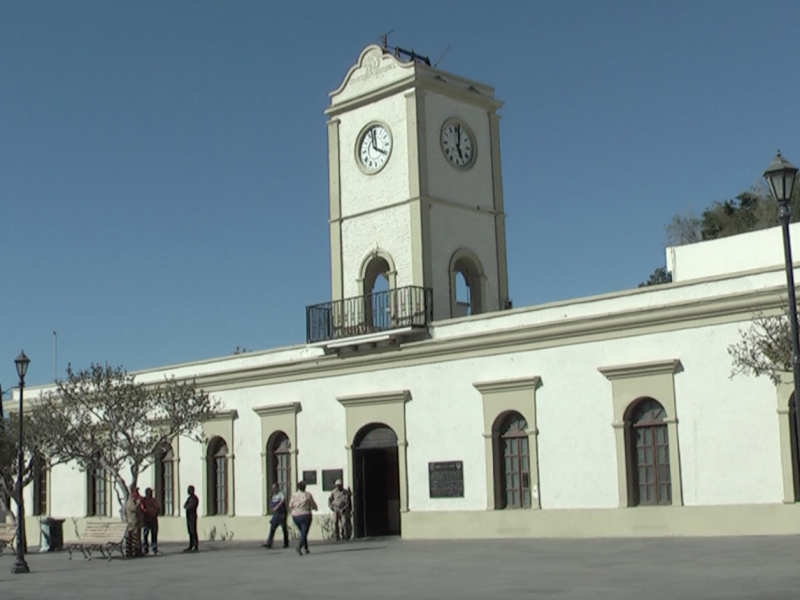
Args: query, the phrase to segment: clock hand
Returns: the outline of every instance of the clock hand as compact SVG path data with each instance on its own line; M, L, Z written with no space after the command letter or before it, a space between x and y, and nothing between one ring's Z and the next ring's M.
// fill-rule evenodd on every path
M377 146L376 133L374 129L372 131L372 148L376 150L378 149Z
M456 148L458 152L459 156L459 158L463 158L460 145L461 139L461 134L460 125L457 126L456 135Z

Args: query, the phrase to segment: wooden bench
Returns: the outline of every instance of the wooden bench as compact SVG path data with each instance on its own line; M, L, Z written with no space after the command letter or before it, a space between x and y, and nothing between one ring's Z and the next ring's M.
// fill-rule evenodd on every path
M17 526L13 523L0 523L0 554L2 554L6 547L7 547L14 551L14 542L17 532Z
M127 533L127 524L123 522L98 522L88 521L86 525L80 539L66 544L65 547L69 554L70 561L74 550L81 550L85 558L91 560L93 551L98 550L107 560L111 560L114 550L118 550L125 559L125 541Z

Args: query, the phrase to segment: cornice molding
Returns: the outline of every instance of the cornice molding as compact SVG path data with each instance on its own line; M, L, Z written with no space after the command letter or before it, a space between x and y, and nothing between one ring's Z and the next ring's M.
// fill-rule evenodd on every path
M694 300L598 316L594 315L565 321L536 324L497 331L483 332L440 340L435 339L406 343L396 352L354 356L344 360L335 355L317 356L310 360L219 372L195 377L198 387L207 391L224 390L231 386L244 387L266 384L273 380L287 381L361 372L367 366L386 368L449 360L464 356L488 356L532 349L571 345L577 337L583 341L598 341L641 335L656 331L686 329L720 323L751 319L754 312L782 311L785 301L782 287L746 294L734 294L709 300Z
M533 377L504 380L499 380L473 383L474 387L483 394L497 392L528 390L535 391L541 384L541 379L538 375Z
M401 390L397 391L381 392L369 394L337 397L337 401L346 408L361 406L367 406L398 403L403 404L407 402L412 398L409 390Z
M237 362L219 358L219 371L199 375L194 372L184 377L176 376L176 381L195 381L198 388L210 393L218 391L251 387L276 383L360 373L367 369L382 369L433 363L471 357L495 356L515 352L570 345L579 342L612 340L657 332L681 330L752 319L755 312L781 315L786 302L784 285L770 288L700 299L689 300L604 314L475 333L444 339L432 339L405 343L392 352L357 355L343 359L335 355L317 355L271 364L243 368L234 366ZM648 293L658 294L659 290L637 289L588 299L556 303L559 307ZM510 313L540 310L541 305L487 314L480 317L501 319ZM163 366L164 371L192 368L192 364ZM18 400L8 400L3 404L6 411L10 410ZM214 364L214 360L206 360L198 365ZM296 346L298 352L307 346Z
M663 374L673 375L681 367L681 363L679 359L670 359L658 361L602 367L598 367L598 371L611 381L618 379L623 379Z
M493 112L502 108L504 104L502 101L447 84L428 77L420 77L412 73L403 78L383 87L335 104L325 110L325 114L331 117L336 117L341 114L401 93L411 93L412 91L433 93Z
M293 413L295 414L301 411L301 402L293 402L291 403L287 403L275 405L270 405L258 407L254 407L252 410L261 417L266 417L287 414Z
M208 418L203 421L208 422L228 420L232 421L238 419L238 413L236 409L233 409L225 411L219 411L215 413Z

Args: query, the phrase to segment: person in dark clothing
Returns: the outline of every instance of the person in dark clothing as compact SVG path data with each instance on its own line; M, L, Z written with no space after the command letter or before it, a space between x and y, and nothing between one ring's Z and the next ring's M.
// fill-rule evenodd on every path
M273 543L274 536L279 526L282 530L283 536L283 548L289 548L289 541L287 527L287 508L285 495L277 484L271 485L271 494L269 506L269 511L272 516L269 533L266 543L262 545L267 548L271 548Z
M184 505L185 514L186 514L187 529L189 537L189 547L184 550L184 552L195 552L199 550L199 543L197 531L197 514L199 503L199 499L195 494L195 490L194 486L189 486L187 491L188 497Z
M142 547L144 554L148 554L150 547L154 555L158 553L158 518L160 511L160 504L157 499L153 496L153 490L147 487L145 496L142 500L142 507L144 515L143 542Z

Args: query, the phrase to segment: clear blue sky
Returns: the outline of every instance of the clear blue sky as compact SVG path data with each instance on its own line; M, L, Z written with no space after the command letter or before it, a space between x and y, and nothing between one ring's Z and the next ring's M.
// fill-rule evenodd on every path
M800 89L797 67L800 3L789 1L534 1L269 2L236 0L82 1L7 1L0 3L0 285L0 381L6 388L16 384L13 360L22 347L32 359L28 384L45 383L54 377L53 329L58 331L58 371L104 361L133 370L231 354L238 345L253 351L305 341L305 306L330 298L325 106L362 49L392 28L391 43L437 58L450 46L440 68L493 85L505 104L501 126L511 294L516 307L633 288L664 262L664 226L674 214L735 196L756 182L778 148L800 165Z

